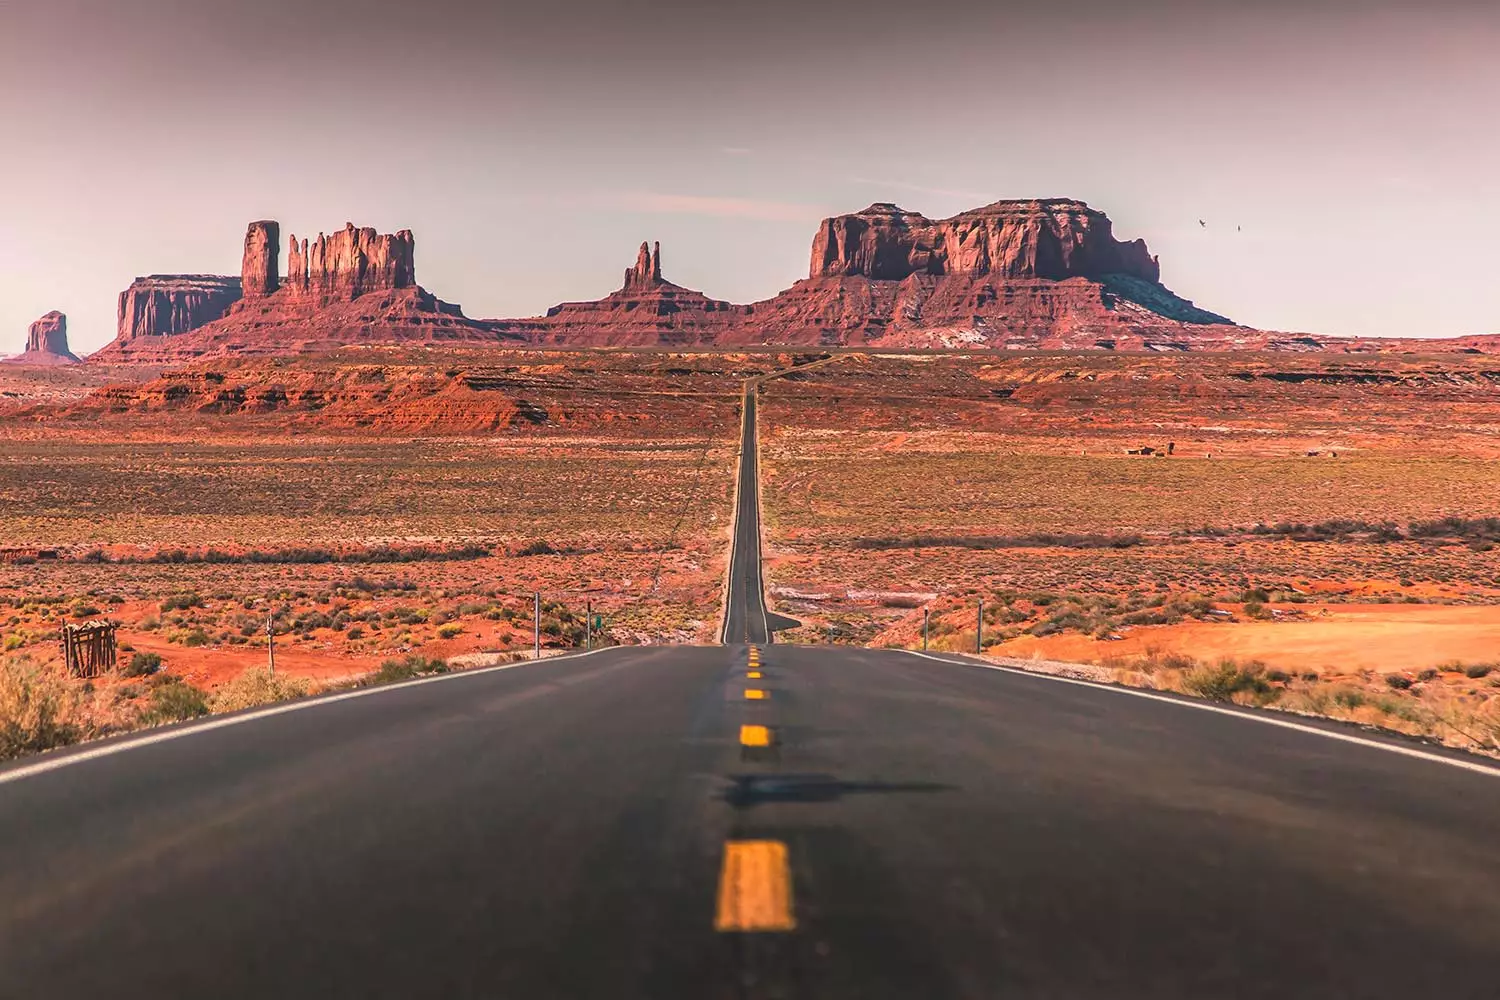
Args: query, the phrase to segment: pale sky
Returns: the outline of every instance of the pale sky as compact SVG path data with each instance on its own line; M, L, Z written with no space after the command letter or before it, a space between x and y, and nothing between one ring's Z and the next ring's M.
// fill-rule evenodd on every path
M21 349L28 323L51 308L68 313L74 351L96 350L114 336L116 294L140 273L237 273L245 223L271 217L299 236L354 223L416 232L418 281L477 317L522 316L613 290L642 240L661 240L666 277L733 302L767 298L806 274L809 246L820 218L886 200L937 218L1000 198L1074 196L1108 213L1120 238L1143 237L1161 258L1163 283L1202 306L1259 328L1339 334L1437 336L1500 331L1500 4L1177 1L1050 3L762 0L748 4L583 0L520 4L389 0L8 0L0 5L0 353Z

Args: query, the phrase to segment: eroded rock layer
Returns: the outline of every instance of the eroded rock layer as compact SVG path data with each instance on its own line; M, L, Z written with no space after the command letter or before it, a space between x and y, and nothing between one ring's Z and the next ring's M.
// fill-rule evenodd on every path
M348 301L371 292L415 287L414 240L411 231L403 230L395 234L380 234L371 227L357 228L349 222L345 228L330 236L320 233L315 240L290 238L286 287L296 295Z
M128 343L142 337L158 337L184 334L222 317L231 305L240 299L242 293L241 278L212 275L152 275L138 278L119 296L117 312L118 326L117 343Z
M1159 265L1141 240L1121 242L1114 239L1109 218L1083 203L1069 199L1001 201L936 222L888 203L875 203L861 212L824 219L814 240L809 277L857 276L898 281L913 275L995 276L1000 278L1063 280L1077 276L1097 280L1119 273L1152 283L1159 281Z

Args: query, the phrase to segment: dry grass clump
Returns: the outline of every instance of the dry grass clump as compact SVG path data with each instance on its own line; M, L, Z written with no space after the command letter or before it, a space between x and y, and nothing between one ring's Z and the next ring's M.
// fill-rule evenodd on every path
M108 700L85 683L69 677L58 667L37 662L25 655L0 658L0 760L48 750L133 727L135 714Z
M1258 661L1238 661L1227 657L1211 663L1178 654L1164 655L1154 651L1131 661L1107 661L1120 683L1182 693L1217 701L1274 708L1284 711L1357 723L1428 738L1448 745L1492 753L1500 752L1500 685L1488 684L1489 690L1461 690L1449 685L1431 683L1438 671L1424 671L1400 684L1389 684L1390 675L1365 675L1327 680L1315 672L1294 673L1270 668ZM1468 673L1464 664L1453 664L1448 671Z
M60 672L42 667L26 656L0 658L0 760L75 743L86 736L86 731L81 716L82 692Z
M317 689L313 681L284 674L273 674L265 668L250 668L220 687L209 700L209 707L216 713L230 712L314 694Z

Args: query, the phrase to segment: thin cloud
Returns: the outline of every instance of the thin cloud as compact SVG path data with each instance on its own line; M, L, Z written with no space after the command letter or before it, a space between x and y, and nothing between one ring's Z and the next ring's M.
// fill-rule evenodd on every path
M635 211L768 221L801 222L822 217L826 212L821 206L767 200L668 194L642 192L623 195L620 199L621 207Z

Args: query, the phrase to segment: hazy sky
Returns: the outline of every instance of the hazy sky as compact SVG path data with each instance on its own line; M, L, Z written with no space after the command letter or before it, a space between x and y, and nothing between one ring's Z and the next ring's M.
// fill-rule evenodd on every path
M1109 213L1119 237L1147 239L1169 287L1204 306L1261 328L1352 334L1453 335L1500 329L1500 3L1148 1L1002 4L968 0L758 0L754 3L557 0L519 4L424 0L0 0L0 353L21 348L28 322L53 307L68 312L74 349L95 350L114 335L115 296L138 273L237 272L245 222L273 217L298 236L355 223L416 232L418 281L477 317L532 315L561 300L597 297L615 288L641 239L661 240L667 277L715 296L743 302L770 296L804 274L818 219L886 200L937 218L1002 197L1073 196Z

